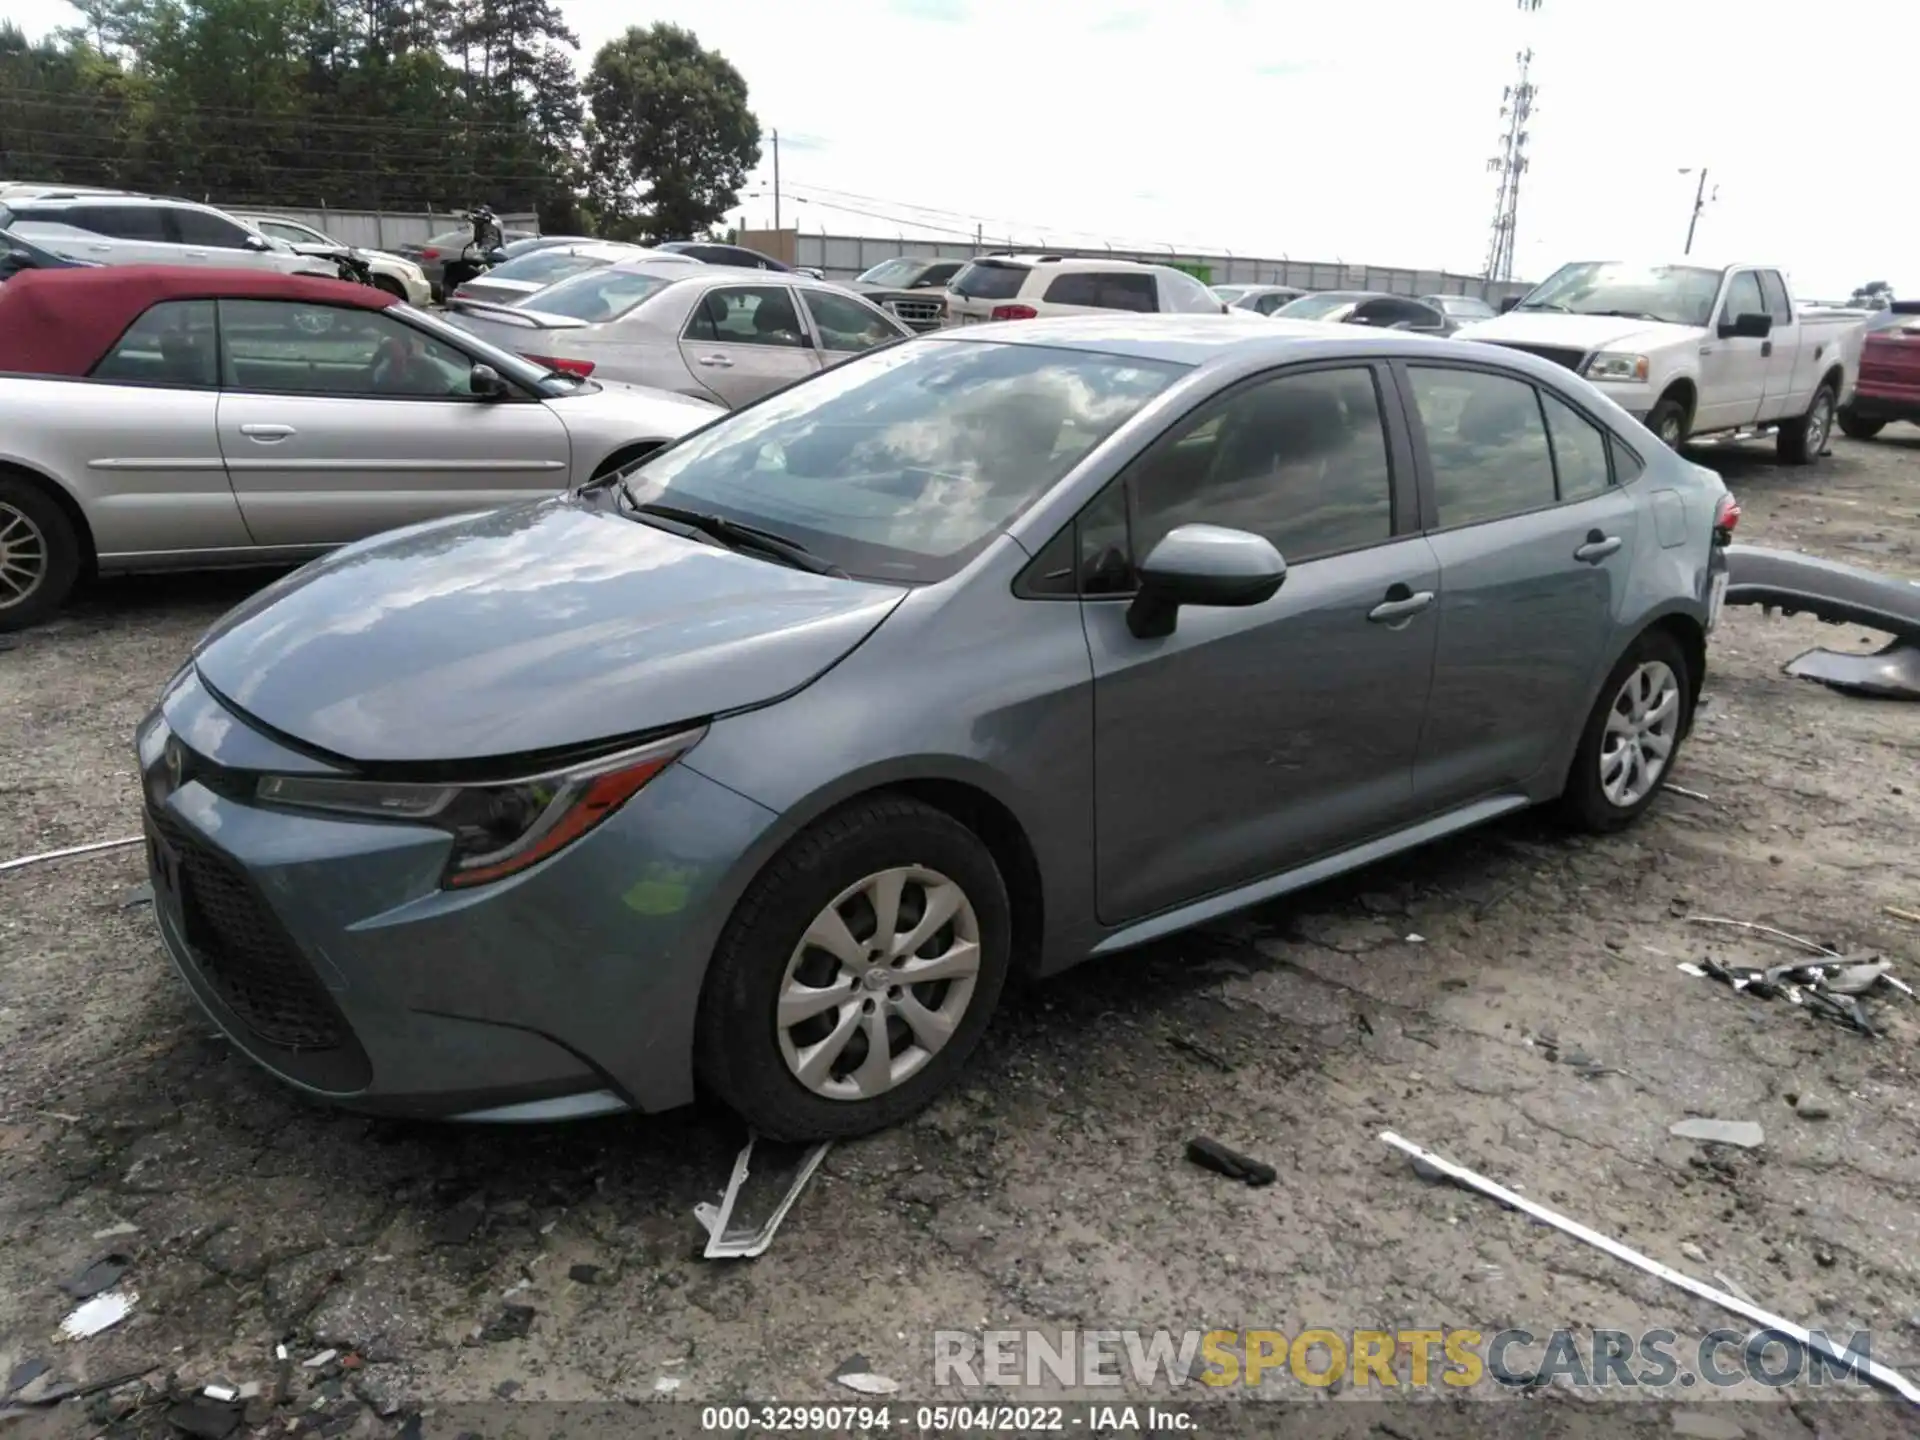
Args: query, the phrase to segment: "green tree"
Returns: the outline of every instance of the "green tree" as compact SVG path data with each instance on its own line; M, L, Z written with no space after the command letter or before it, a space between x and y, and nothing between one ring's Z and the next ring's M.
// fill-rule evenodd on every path
M655 239L690 236L710 226L737 203L739 189L760 156L760 126L748 106L747 82L721 54L703 49L690 31L660 22L647 29L635 27L601 47L583 85L591 118L587 147L594 205L607 231L643 234Z

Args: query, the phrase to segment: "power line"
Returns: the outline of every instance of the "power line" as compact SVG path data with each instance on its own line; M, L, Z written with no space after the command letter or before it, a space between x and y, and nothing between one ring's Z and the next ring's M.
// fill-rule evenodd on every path
M264 113L252 107L208 105L190 102L177 107L169 103L163 112L168 119L195 118L249 125L280 123L315 128L389 136L409 135L445 139L450 129L518 134L525 133L533 117L520 121L455 117L442 124L411 124L378 120L345 120L299 112ZM138 118L144 102L131 98L110 99L74 96L69 92L47 91L15 86L0 99L0 106L15 106L28 110L40 108L123 118ZM300 92L316 104L341 99L336 93Z

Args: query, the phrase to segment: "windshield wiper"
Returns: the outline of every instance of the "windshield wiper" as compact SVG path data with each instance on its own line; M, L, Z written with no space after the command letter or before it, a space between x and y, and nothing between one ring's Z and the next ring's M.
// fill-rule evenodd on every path
M1564 313L1573 313L1568 306L1547 302L1526 302L1518 305L1514 308L1521 310L1537 310Z
M1663 317L1642 311L1618 309L1608 309L1586 313L1610 317L1627 318L1650 321L1657 323L1669 323Z
M633 506L638 513L693 530L732 549L759 552L807 572L839 578L849 578L844 570L814 555L798 543L780 535L717 515L654 503L644 503Z

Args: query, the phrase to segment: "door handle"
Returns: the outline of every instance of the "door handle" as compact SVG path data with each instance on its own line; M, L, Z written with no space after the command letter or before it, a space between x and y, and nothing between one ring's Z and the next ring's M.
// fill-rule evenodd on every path
M1605 535L1597 529L1589 532L1586 541L1574 553L1574 558L1584 563L1596 564L1618 552L1624 543L1620 537Z
M733 362L727 357L723 355L711 355L698 358L697 362L700 366L715 368L732 368Z
M1431 591L1412 592L1404 585L1395 585L1388 590L1388 597L1368 612L1368 620L1373 623L1388 624L1404 621L1428 609L1434 601L1435 595Z
M295 428L289 425L273 423L247 423L240 426L240 433L260 443L276 443L295 434Z
M1771 356L1773 352L1773 342L1768 340L1763 342L1761 349L1761 354L1763 358L1767 358Z

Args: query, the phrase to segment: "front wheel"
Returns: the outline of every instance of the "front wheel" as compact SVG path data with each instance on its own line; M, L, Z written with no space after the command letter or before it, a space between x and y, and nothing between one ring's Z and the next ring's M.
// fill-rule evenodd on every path
M1848 409L1842 409L1837 416L1839 426L1843 433L1850 438L1858 440L1870 440L1879 434L1886 424L1885 420L1865 418Z
M905 797L882 795L842 809L796 837L751 885L720 938L703 991L697 1023L696 1063L702 1083L763 1135L784 1140L844 1139L896 1124L928 1103L955 1079L989 1023L1009 973L1012 917L1004 881L990 853L974 834L947 814Z
M42 490L26 480L0 473L0 632L23 630L49 618L64 602L79 576L83 561L81 542L65 510Z
M1668 633L1655 629L1638 638L1610 674L1587 721L1562 798L1563 813L1579 827L1602 833L1618 830L1635 821L1651 803L1672 768L1685 732L1691 704L1689 665L1679 643Z
M1777 439L1777 450L1780 460L1789 465L1806 465L1814 463L1825 451L1830 439L1835 409L1835 397L1831 388L1823 385L1815 393L1804 416L1781 425Z
M1685 406L1679 400L1663 397L1648 414L1645 423L1661 442L1671 450L1678 451L1685 442L1688 431L1688 418Z

